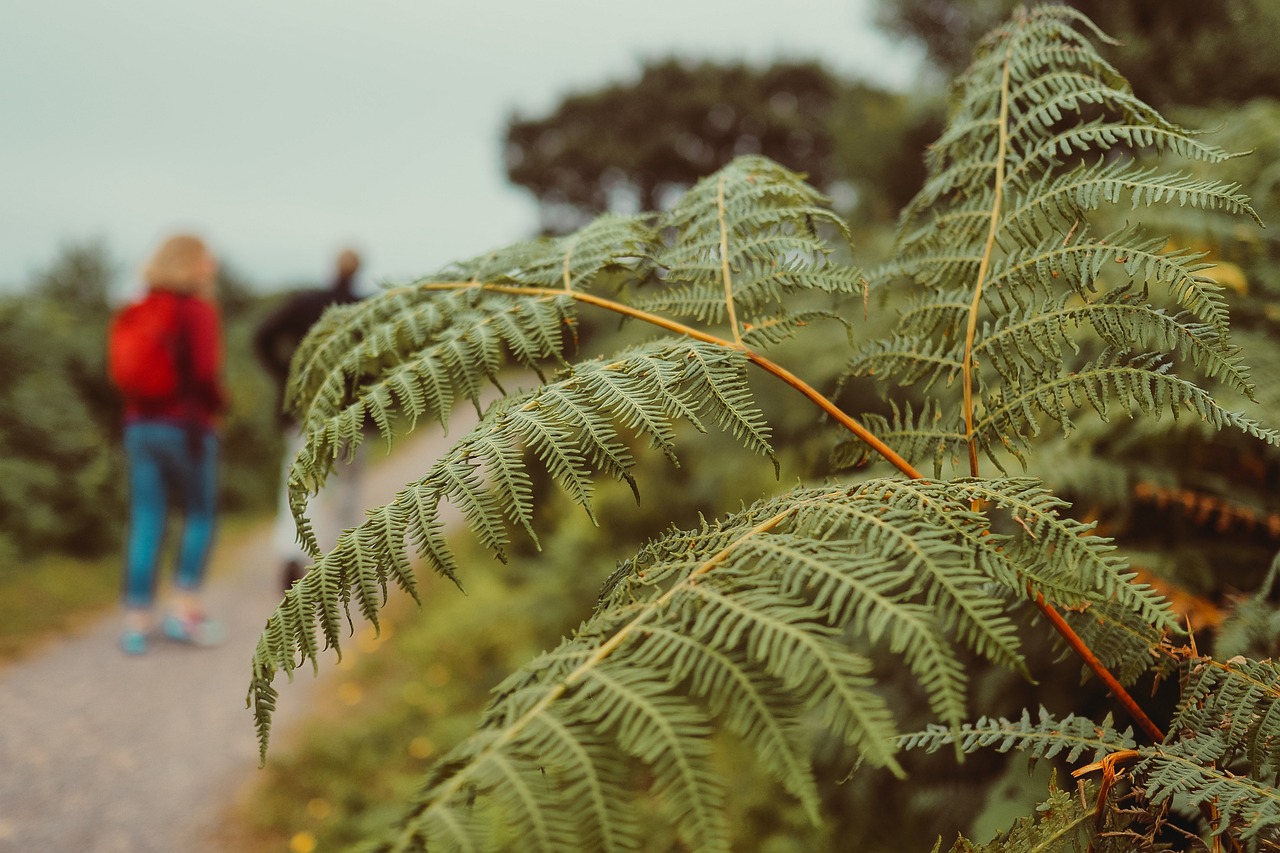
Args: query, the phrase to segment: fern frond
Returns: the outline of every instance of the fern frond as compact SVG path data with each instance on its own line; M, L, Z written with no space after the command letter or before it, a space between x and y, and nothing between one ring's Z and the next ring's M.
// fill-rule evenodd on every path
M1014 534L999 534L969 526L954 526L974 547L981 547L989 560L988 574L1015 594L1024 591L1030 581L1032 590L1071 610L1088 601L1098 604L1112 603L1131 614L1157 638L1165 631L1178 631L1177 619L1166 600L1147 585L1136 584L1109 540L1091 534L1095 525L1082 523L1061 513L1070 506L1045 489L1038 481L1023 479L961 479L947 482L948 491L962 500L977 501L1007 512L1016 526ZM923 481L899 481L895 487L921 501L934 500L935 487ZM946 517L954 525L959 516Z
M1025 708L1019 720L985 717L972 724L965 724L958 732L938 725L931 725L923 731L901 735L898 743L905 749L922 749L929 752L958 744L962 754L971 754L981 749L993 749L999 752L1019 751L1035 758L1053 758L1061 756L1068 762L1076 762L1083 756L1089 756L1092 762L1111 754L1136 748L1131 729L1116 730L1109 715L1099 723L1089 718L1072 715L1058 719L1041 707L1035 720Z
M305 400L302 427L307 443L288 470L291 500L303 544L315 555L319 549L304 514L308 495L320 491L337 460L364 441L366 424L372 420L389 444L393 438L392 412L404 412L411 427L421 416L430 415L446 427L456 396L471 400L479 411L484 384L494 382L507 356L527 367L535 367L540 360L563 360L563 327L571 318L571 301L564 297L516 300L506 295L464 290L441 294L421 292L415 305L403 291L389 291L343 313L344 329L333 333L339 343L357 335L354 329L365 328L367 336L331 365ZM331 352L318 332L307 338L321 348L313 361L295 361L299 384L320 370L319 356ZM398 308L403 310L379 326L378 318ZM380 375L370 378L369 365L379 365Z
M1168 802L1177 797L1191 806L1212 809L1216 819L1211 829L1215 835L1230 830L1244 841L1266 840L1272 848L1280 839L1280 789L1248 774L1237 774L1214 765L1211 756L1221 750L1218 733L1206 733L1200 737L1141 750L1142 759L1133 769L1133 775L1151 801L1158 804Z
M832 321L843 325L847 333L850 329L848 321L840 315L831 311L819 310L807 310L763 319L754 324L744 324L742 336L744 346L754 350L766 350L777 344L794 337L812 324L822 321Z
M317 650L309 635L311 613L323 628L326 646L340 651L340 627L353 597L362 615L375 625L390 581L412 593L415 585L405 549L411 546L428 567L458 582L457 564L445 539L439 508L445 500L457 506L478 542L504 560L510 523L538 541L533 524L533 493L526 454L532 455L587 513L591 513L592 479L597 472L628 482L635 489L631 459L621 429L646 440L676 464L674 420L683 420L702 430L708 416L750 449L773 459L768 430L749 393L745 358L737 351L695 341L652 343L572 367L558 382L502 399L418 481L401 490L393 503L370 510L364 523L342 534L334 547L288 594L263 635L269 646L255 657L255 668L269 663L287 671L295 667L294 654L314 661Z
M602 218L571 236L522 242L326 315L295 358L292 402L308 439L288 475L301 538L318 560L271 616L255 650L248 698L264 757L278 696L274 678L341 646L357 614L376 626L393 585L416 596L419 564L460 583L461 568L445 537L445 505L455 508L478 543L502 559L515 529L538 545L536 464L594 521L595 481L604 474L637 490L635 447L646 443L676 465L683 428L721 430L777 466L770 429L746 382L749 364L781 380L858 438L837 451L855 465L878 453L909 478L799 487L690 530L669 530L610 575L592 613L569 638L498 685L475 733L433 766L382 850L640 850L646 841L628 798L646 795L691 850L727 850L729 785L715 760L719 736L735 737L815 822L824 803L812 764L816 738L831 736L841 758L902 773L901 749L1009 750L1073 762L1090 755L1107 774L1095 810L1055 791L1040 822L1024 822L989 849L1121 849L1131 819L1153 825L1174 801L1200 806L1208 830L1263 844L1280 838L1280 672L1273 663L1234 659L1222 664L1162 644L1178 627L1169 603L1133 575L1108 541L1032 478L980 478L979 460L1023 462L1045 429L1073 430L1079 412L1193 416L1280 446L1280 435L1215 397L1253 397L1253 385L1229 334L1228 301L1199 255L1115 220L1138 208L1180 206L1258 219L1239 184L1146 161L1149 154L1215 165L1235 156L1182 129L1142 102L1091 44L1105 37L1079 12L1054 5L1021 12L985 40L956 90L950 123L927 155L928 182L901 216L894 260L875 277L878 287L909 277L921 288L889 340L868 343L848 369L921 392L861 425L801 378L759 354L821 318L832 296L869 294L867 278L838 259L850 231L800 177L760 157L742 158L698 184L668 213ZM1045 617L1155 743L1140 747L1107 718L971 719L968 657L1026 674L1019 620ZM424 418L446 427L459 400L475 406L480 422L322 557L305 515L306 498L375 427L388 443ZM567 359L580 304L649 324L668 337L575 364ZM1189 659L1185 694L1167 738L1123 687L1154 668L1161 679ZM881 664L925 698L929 729L901 736ZM501 384L510 366L537 376L538 387L509 393ZM926 479L904 457L932 460L937 479ZM1133 810L1117 808L1113 786L1118 774ZM967 456L969 478L940 480Z
M903 386L919 385L927 391L940 381L948 387L959 378L963 364L963 344L946 340L928 340L912 335L895 335L864 348L848 363L848 374L855 376L873 377L887 382L891 381Z
M406 415L411 429L420 417L431 416L446 428L456 397L470 400L479 412L483 387L497 383L497 374L508 361L540 374L543 362L564 363L565 329L575 323L572 298L550 294L521 298L460 284L449 290L432 281L390 289L359 303L328 311L295 354L289 408L300 418L308 446L290 469L291 499L303 544L316 554L316 542L305 516L306 494L320 490L338 457L363 441L365 424L372 421L389 444L394 437L392 412ZM642 268L656 238L643 218L614 216L598 219L577 233L560 239L525 242L445 270L463 281L558 287L567 293L584 289L605 270Z
M1161 173L1158 167L1143 167L1131 161L1118 160L1111 162L1102 161L1093 166L1081 165L1065 176L1049 173L1029 187L1027 197L1003 215L1001 229L1025 239L1033 239L1048 231L1067 230L1087 213L1110 205L1121 206L1127 201L1129 210L1165 203L1169 203L1248 216L1261 225L1248 196L1242 193L1238 184L1198 178L1186 173Z
M741 661L727 653L704 647L697 640L669 627L649 626L654 643L638 650L637 661L651 667L665 662L670 668L670 678L677 682L688 680L690 695L706 703L712 714L722 719L726 730L747 742L754 744L761 763L801 805L814 824L819 821L819 794L808 759L804 720L801 714L788 708L783 688L778 682L742 665ZM661 654L645 654L659 649Z
M1072 609L1065 609L1061 615L1076 633L1082 643L1092 651L1120 684L1128 686L1154 671L1158 678L1170 665L1159 646L1163 638L1183 636L1185 632L1181 624L1173 624L1162 637L1161 629L1136 617L1134 611L1113 601L1088 601ZM1172 605L1149 586L1137 582L1135 574L1125 573L1129 583L1138 588L1138 595L1164 610L1165 625L1175 617Z
M1093 785L1085 785L1077 793L1052 786L1048 798L1036 806L1035 815L1017 819L1012 828L983 844L976 844L961 836L950 849L950 853L1080 853L1083 849L1095 853L1135 853L1163 848L1149 846L1143 837L1128 830L1131 816L1110 800L1094 805L1093 801L1098 794Z
M724 350L718 349L690 347L687 359L700 362L695 370L686 371L692 381L688 393L703 404L717 421L717 425L755 453L768 457L774 462L775 477L780 474L779 464L769 441L771 431L752 399L749 387L745 383L745 363L732 357L726 358Z
M816 807L803 714L810 709L873 763L896 768L891 748L892 718L868 678L869 664L840 642L841 630L826 607L816 608L785 570L755 544L785 533L793 515L785 502L765 502L701 531L675 532L651 544L607 600L573 638L500 686L476 736L442 761L406 822L403 838L425 837L451 850L481 841L472 837L457 846L431 827L462 825L473 810L493 807L518 818L533 800L518 793L536 784L549 801L541 806L567 816L578 828L562 849L627 849L624 845L592 847L602 839L633 837L623 809L614 814L600 807L602 796L570 797L570 792L598 787L593 779L623 779L624 754L648 769L653 794L666 804L687 842L697 849L725 849L727 835L720 806L725 784L712 775L708 735L715 719L756 749L765 768L812 810ZM858 562L839 541L829 547L851 567ZM492 772L495 767L514 768L516 776Z
M1210 325L1198 322L1190 312L1169 313L1143 302L1144 295L1121 287L1084 304L1067 297L1031 309L1011 311L985 327L974 349L974 356L1004 378L1024 372L1034 376L1045 375L1062 360L1064 344L1079 351L1072 329L1087 325L1109 349L1166 352L1192 364L1205 378L1217 380L1242 395L1251 396L1253 391L1235 350L1221 347L1221 334Z
M1087 404L1105 415L1112 402L1129 411L1149 413L1190 408L1215 428L1232 426L1269 442L1274 438L1249 418L1228 412L1182 374L1192 371L1251 397L1247 371L1228 335L1228 310L1219 285L1205 275L1201 257L1128 225L1099 234L1099 212L1177 204L1258 219L1239 185L1147 164L1142 158L1170 154L1214 165L1236 156L1185 131L1133 96L1129 85L1097 53L1089 39L1102 36L1084 16L1062 6L1045 6L1021 13L992 33L958 83L947 127L927 156L928 181L900 218L896 259L873 277L880 287L905 276L927 291L903 316L890 341L870 344L848 364L850 375L872 376L939 394L941 385L962 399L960 417L941 428L895 417L880 437L908 458L933 458L937 468L954 448L952 423L959 422L973 475L982 456L1002 468L1005 453L1022 460L1046 421L1071 430L1071 411ZM1140 354L1153 351L1177 356L1177 361ZM1161 307L1167 298L1181 310Z
M940 477L947 466L957 464L964 453L966 437L963 424L955 412L950 413L936 400L926 399L918 412L909 402L901 406L896 401L890 400L891 414L888 418L878 415L864 415L863 420L870 430L906 458L918 462L931 461L935 477ZM865 464L875 458L877 454L865 443L855 438L843 441L833 450L832 463L837 468L853 467Z
M1275 843L1280 837L1280 791L1255 769L1274 768L1272 755L1238 773L1225 767L1233 752L1238 756L1250 751L1244 731L1272 706L1275 692L1273 684L1254 683L1242 692L1232 688L1277 674L1271 662L1242 661L1239 668L1203 660L1194 665L1199 674L1215 670L1183 704L1183 733L1174 730L1165 744L1136 745L1130 731L1116 732L1109 717L1101 723L1072 715L1059 720L1043 710L1035 722L1025 710L1020 720L984 719L959 731L933 725L925 730L899 737L902 748L932 751L958 743L965 754L981 749L1016 750L1037 759L1060 756L1073 763L1090 754L1094 763L1077 773L1098 769L1110 760L1122 759L1131 763L1130 778L1149 808L1167 806L1176 796L1180 803L1201 808L1210 819L1209 830L1215 835L1231 830L1234 836L1246 841ZM1232 733L1233 716L1220 716L1225 709L1249 722Z
M1045 416L1069 434L1073 427L1072 411L1087 404L1107 418L1113 398L1128 411L1155 414L1191 410L1214 429L1232 427L1272 444L1275 436L1249 417L1224 409L1206 389L1171 372L1175 363L1158 356L1123 356L1145 346L1177 357L1205 376L1248 398L1255 393L1237 351L1214 327L1198 322L1190 313L1171 314L1142 301L1141 295L1121 288L1082 303L1066 295L1055 301L1007 311L994 322L983 323L973 345L973 359L985 369L975 377L983 406L975 413L974 439L989 458L1003 469L995 449L1006 449L1018 457L1030 442L1009 438L1038 436ZM963 379L963 346L953 338L899 332L889 339L867 347L849 363L849 373L927 389L952 387ZM955 452L955 440L965 432L936 419L942 405L927 402L928 420L895 410L892 421L867 416L870 429L909 459L934 459L936 467ZM1082 351L1081 334L1086 330L1111 351L1061 374L1067 353ZM954 312L954 301L923 301L910 312L913 320L926 322L930 330Z
M676 237L656 255L663 272L658 291L636 301L638 308L691 317L703 323L718 324L733 318L737 335L745 325L758 326L783 312L787 298L806 291L860 293L865 283L860 271L830 259L831 248L818 229L827 228L848 239L847 226L826 207L826 199L791 173L762 157L743 157L693 187L680 202L660 218L658 227L670 229Z
M1023 173L1034 173L1054 166L1056 157L1121 148L1123 150L1148 149L1173 155L1184 160L1196 160L1211 163L1220 163L1241 155L1225 151L1217 146L1203 142L1168 122L1156 112L1130 96L1126 99L1132 111L1128 120L1098 118L1069 126L1058 132L1050 132L1020 156L1019 162L1011 172L1011 178L1016 179Z
M609 270L623 270L637 283L654 278L650 256L662 256L663 295L686 307L700 300L700 282L713 288L715 307L701 317L734 316L733 334L737 343L754 330L753 343L773 344L815 315L810 311L794 317L782 307L785 298L801 291L858 292L866 286L859 272L833 260L819 226L829 225L847 238L847 228L823 205L824 199L795 175L762 158L741 158L707 181L657 224L698 244L691 249L678 242L665 243L640 217L608 217L564 238L523 243L446 270L472 282L423 282L386 292L322 328L329 340L313 341L296 365L301 389L293 406L304 411L307 446L289 471L291 501L303 545L318 556L314 534L304 514L308 495L321 489L336 459L363 441L363 427L372 420L389 443L394 437L393 411L405 411L411 426L421 415L432 414L445 426L455 395L471 400L479 411L483 387L498 384L497 374L508 360L538 372L542 361L563 362L564 327L575 322L571 307L595 278ZM743 418L740 404L708 384L718 421L763 452L768 437L762 423ZM672 327L672 323L640 308L626 307L624 312ZM715 226L700 237L703 220ZM658 441L669 455L669 441Z
M1198 738L1197 732L1210 735L1196 750L1206 760L1228 766L1240 759L1247 761L1250 775L1257 779L1270 779L1275 785L1280 768L1280 664L1272 660L1254 660L1240 657L1223 662L1206 658L1193 661L1178 709L1171 724L1171 730L1192 733L1187 739Z
M993 312L1034 305L1038 301L1050 300L1064 288L1081 299L1090 300L1101 284L1103 290L1109 289L1110 280L1123 273L1123 285L1133 289L1136 283L1149 290L1151 284L1162 284L1177 303L1211 326L1223 338L1227 333L1229 314L1222 287L1214 280L1201 274L1212 266L1200 261L1204 256L1184 249L1169 249L1165 238L1146 238L1134 227L1126 227L1099 237L1084 232L1064 240L1051 236L1011 251L1006 256L993 260L989 288L984 293Z
M556 650L537 659L498 687L476 735L442 760L405 821L401 839L425 838L449 850L483 843L470 835L455 844L441 828L463 826L479 810L501 825L517 819L556 839L549 815L530 816L528 809L554 810L568 818L563 843L576 850L607 837L631 838L635 830L600 805L616 793L602 781L626 779L624 754L647 768L653 794L668 805L687 842L699 849L722 849L726 841L717 806L726 789L710 770L708 734L719 726L744 740L770 774L812 811L816 804L803 716L816 710L822 723L872 763L895 768L892 716L874 690L867 663L841 639L848 633L901 655L920 682L947 735L962 743L967 678L950 641L958 637L994 663L1021 667L1017 637L975 549L993 518L972 508L976 495L997 496L1028 517L1026 532L1044 536L1054 530L1080 541L1077 553L1099 547L1053 514L1058 504L1028 482L971 483L972 492L926 481L873 480L853 488L798 488L693 531L673 531L650 543L612 578L593 616ZM1027 721L1021 745L1042 741L1041 755L1130 747L1132 740L1080 720L1042 732ZM1016 535L989 536L991 553L1017 552Z
M595 219L576 232L560 237L524 242L448 267L438 276L426 281L460 280L481 283L512 284L577 291L589 289L601 273L613 269L629 269L646 264L656 239L649 217L606 214Z
M989 579L977 568L972 551L957 541L956 531L985 524L987 519L971 511L967 504L944 497L946 489L934 489L929 498L938 500L927 513L921 511L920 492L900 490L898 481L874 480L854 491L858 499L830 499L817 494L797 510L797 524L808 526L826 536L836 536L900 568L895 578L921 593L926 604L938 611L943 621L953 626L957 635L979 653L1006 667L1023 667L1014 625L1007 617L1005 603L984 587Z
M1002 589L1009 602L1025 602L1039 596L1063 610L1088 647L1124 683L1131 683L1149 670L1156 658L1153 652L1166 632L1179 633L1178 620L1165 599L1146 585L1136 583L1108 540L1091 535L1092 525L1083 524L1061 513L1069 507L1033 480L994 480L962 479L941 484L923 480L887 481L882 487L882 498L901 506L938 507L944 489L951 500L990 507L978 517L948 511L937 518L974 554L979 571ZM1014 532L998 533L990 525L997 521Z
M382 324L415 310L417 301L404 291L386 295L381 294L362 303L331 305L310 329L307 336L301 341L292 358L290 375L291 380L286 389L284 404L287 411L296 416L306 412L320 385L335 366L366 337L364 330L370 322ZM410 336L418 329L435 325L433 318L427 315L405 325Z
M911 584L911 576L890 559L870 560L859 572L840 571L825 563L826 547L815 547L803 539L779 535L751 544L762 564L773 564L791 572L788 589L798 595L810 587L815 605L840 623L858 624L870 643L886 642L890 653L901 654L928 697L934 715L954 726L964 719L967 702L967 677L949 638L941 630L940 620L932 607L902 600L902 590ZM1016 664L1016 652L1009 657Z
M1244 414L1225 410L1204 388L1172 373L1172 364L1159 354L1129 356L1123 353L1106 353L1066 375L1058 375L1029 386L1011 383L992 392L976 419L974 433L985 438L984 448L1003 446L1017 452L1003 436L1036 436L1041 430L1041 413L1056 422L1066 434L1073 429L1071 411L1087 405L1105 419L1111 415L1113 404L1130 414L1138 412L1155 415L1168 411L1175 419L1190 411L1202 422L1218 430L1231 427L1272 445L1280 444L1280 435Z

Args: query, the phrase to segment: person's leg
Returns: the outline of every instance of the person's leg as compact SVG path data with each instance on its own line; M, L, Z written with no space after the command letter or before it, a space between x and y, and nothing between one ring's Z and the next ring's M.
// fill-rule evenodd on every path
M179 592L195 596L202 588L216 525L217 493L218 441L211 431L202 435L203 451L198 459L184 453L182 487L185 513L175 584Z
M214 645L222 639L222 626L206 616L201 594L216 525L217 493L218 442L211 430L201 435L202 451L197 457L189 451L185 432L180 430L181 444L174 448L176 465L182 470L182 491L184 506L184 518L175 583L173 612L164 620L164 634L171 639L198 645Z
M127 651L137 653L145 650L145 636L152 626L157 572L167 514L166 485L164 471L162 436L155 425L143 422L127 425L124 435L129 483L129 525L126 546L122 596L125 609L125 634L121 637Z

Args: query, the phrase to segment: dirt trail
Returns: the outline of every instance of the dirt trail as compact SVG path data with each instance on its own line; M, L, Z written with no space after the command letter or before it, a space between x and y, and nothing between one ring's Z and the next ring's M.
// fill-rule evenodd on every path
M118 618L115 612L42 650L38 655L0 670L0 852L18 853L228 853L217 845L217 824L240 787L257 771L257 751L252 715L244 706L250 662L260 629L280 599L278 569L271 554L269 525L265 524L233 539L224 536L217 544L207 598L210 611L227 626L227 641L216 649L195 649L158 641L144 657L128 658L117 649ZM426 436L406 440L391 456L370 466L362 485L364 504L385 503L414 473L423 471L441 447ZM318 680L307 667L284 688L272 732L278 738L307 713L310 695L335 671L323 662Z

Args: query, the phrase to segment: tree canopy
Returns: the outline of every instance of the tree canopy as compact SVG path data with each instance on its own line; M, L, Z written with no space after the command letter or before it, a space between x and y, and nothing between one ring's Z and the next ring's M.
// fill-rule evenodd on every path
M666 201L741 154L763 154L803 173L818 187L828 187L836 177L828 115L841 87L818 63L781 63L759 70L743 64L685 63L668 58L645 65L638 79L567 97L550 115L540 118L511 117L505 130L507 175L512 182L531 191L540 203L543 232L559 233L574 229L606 210L627 212L661 209Z
M68 305L99 311L105 310L111 300L113 284L120 272L119 264L111 257L104 241L85 241L66 245L50 265L35 276L31 289L39 296Z
M1196 0L1068 0L1066 4L1084 13L1122 46L1102 47L1105 56L1128 79L1139 96L1159 106L1235 103L1280 92L1280 5L1272 0L1223 0L1207 3ZM879 0L878 20L887 30L921 42L931 62L950 76L964 68L979 37L1001 21L1019 4L1016 0Z

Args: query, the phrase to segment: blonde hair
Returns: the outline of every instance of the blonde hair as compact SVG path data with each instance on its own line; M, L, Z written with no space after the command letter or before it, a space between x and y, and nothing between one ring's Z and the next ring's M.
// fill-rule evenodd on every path
M183 294L208 295L212 288L212 279L216 269L213 258L206 245L200 238L189 234L179 234L170 237L163 242L143 268L143 277L149 288Z

